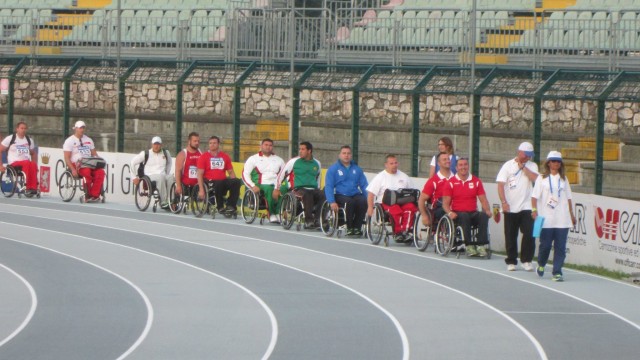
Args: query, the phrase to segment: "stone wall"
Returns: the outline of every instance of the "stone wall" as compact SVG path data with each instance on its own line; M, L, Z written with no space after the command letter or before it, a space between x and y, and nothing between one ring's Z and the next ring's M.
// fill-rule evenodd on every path
M570 100L546 100L542 106L543 132L595 135L596 126L596 105L595 101ZM505 130L525 133L533 131L533 100L524 98L481 97L481 125L483 129ZM361 124L398 126L407 129L412 124L412 103L410 94L363 93L360 100ZM300 119L343 124L349 124L352 116L352 92L338 91L302 90L300 96ZM421 127L467 128L470 121L468 97L459 95L422 95L420 99L419 112ZM125 89L127 118L140 114L174 116L176 108L176 86L169 84L128 84ZM242 88L240 109L242 117L260 119L288 119L291 111L290 101L291 91L285 88ZM231 117L233 112L233 87L184 86L183 109L186 116L194 115L208 117ZM16 114L22 110L52 112L61 112L63 108L63 83L59 81L30 81L16 81L15 100ZM113 83L73 81L71 85L70 111L112 113L116 111L117 91ZM616 136L630 136L640 134L640 103L622 102L606 102L605 134ZM1 107L6 107L6 95L0 98Z

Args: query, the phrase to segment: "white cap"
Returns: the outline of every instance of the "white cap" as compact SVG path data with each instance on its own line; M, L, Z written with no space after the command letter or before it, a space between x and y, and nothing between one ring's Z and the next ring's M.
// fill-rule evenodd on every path
M86 127L86 126L85 122L81 121L76 121L75 125L74 125L73 129L84 127Z
M162 139L158 136L156 136L152 138L151 143L152 144L158 143L162 144Z
M535 153L534 152L534 148L532 144L528 142L524 142L519 145L518 150L524 152L526 156L531 157L533 157Z
M562 161L562 155L560 152L556 151L550 151L548 155L547 156L547 160L553 160Z

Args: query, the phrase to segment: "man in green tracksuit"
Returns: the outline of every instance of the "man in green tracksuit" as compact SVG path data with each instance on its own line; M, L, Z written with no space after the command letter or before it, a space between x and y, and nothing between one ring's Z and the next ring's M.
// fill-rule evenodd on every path
M283 169L279 174L276 183L280 184L284 181L287 183L281 187L281 190L274 190L273 196L276 198L280 196L280 191L286 191L292 188L302 194L302 202L304 207L305 223L305 228L318 228L321 208L325 198L324 192L320 188L321 163L313 157L313 148L311 143L305 141L300 143L299 148L299 156L293 158L288 161Z

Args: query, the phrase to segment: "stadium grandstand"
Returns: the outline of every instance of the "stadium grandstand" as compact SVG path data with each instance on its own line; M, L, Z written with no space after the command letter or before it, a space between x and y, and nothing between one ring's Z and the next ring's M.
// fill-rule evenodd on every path
M117 48L124 57L151 57L182 60L206 59L210 60L275 62L288 61L335 64L363 62L398 66L419 64L446 65L476 63L538 68L561 67L618 70L640 70L640 0L476 0L419 0L134 0L121 0L119 13L117 0L0 0L0 55L54 55L114 57Z

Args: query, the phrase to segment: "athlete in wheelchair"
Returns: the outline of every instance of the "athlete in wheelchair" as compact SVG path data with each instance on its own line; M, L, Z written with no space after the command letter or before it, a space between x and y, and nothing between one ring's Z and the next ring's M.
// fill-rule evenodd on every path
M411 182L408 176L398 169L397 155L390 154L385 157L385 170L376 175L368 185L367 234L372 244L378 244L384 237L385 245L388 245L388 239L391 235L397 243L408 243L412 242L415 215L418 211L417 202L419 195L419 191L412 188Z
M242 202L241 211L242 216L246 223L252 223L262 210L262 214L260 217L260 224L263 224L265 219L273 223L278 223L279 219L280 201L273 198L273 193L279 172L284 168L285 164L283 159L273 153L273 140L266 138L262 140L260 147L260 152L249 157L245 163L243 170L242 177L246 187Z
M453 175L450 170L451 161L448 153L442 152L437 155L437 160L439 171L427 180L418 200L419 213L416 219L416 225L414 228L414 244L419 251L425 251L429 244L434 242L434 239L438 222L445 213L442 207L442 196L447 182Z
M232 217L237 219L237 206L241 183L240 179L237 179L233 169L231 158L224 152L219 150L220 138L216 136L212 136L209 140L209 150L200 156L197 167L198 184L193 193L198 212L197 216L201 216L205 213L209 212L213 218L217 212L228 218ZM229 191L229 195L226 201L226 207L224 196Z
M4 138L0 144L0 153L7 151L7 161L9 165L5 167L0 160L0 167L2 191L5 197L10 197L17 193L19 197L24 193L29 198L35 196L39 198L40 194L38 187L38 176L37 155L35 149L35 145L31 138L26 134L27 130L27 125L23 122L19 122L16 126L15 133Z
M195 203L193 200L192 193L198 182L197 169L198 160L202 154L199 148L199 134L196 132L191 132L188 136L187 146L181 151L176 154L175 163L175 182L173 183L169 192L170 200L169 208L173 213L178 214L182 212L186 213L188 207L190 207L195 216L197 213Z
M320 190L320 185L319 181L321 172L321 165L319 161L313 157L312 153L313 149L312 144L308 142L301 142L299 146L299 156L290 159L279 174L276 183L283 184L280 188L276 188L273 193L274 198L278 198L284 193L281 204L280 215L281 225L286 229L290 229L294 222L297 223L296 229L300 230L304 223L304 228L309 229L319 228L320 211L325 198L324 191Z
M67 169L61 176L59 180L59 191L63 201L68 202L74 197L77 188L81 188L84 193L80 198L80 202L105 202L105 198L103 186L105 175L106 162L98 156L93 140L84 134L86 126L83 121L77 121L74 126L74 134L65 140L63 147L64 157Z
M154 200L152 211L156 213L158 205L164 209L169 209L169 197L168 192L171 169L171 156L167 150L162 148L162 139L156 135L151 141L152 147L140 153L132 158L130 166L133 182L135 187L134 192L135 201L137 208L141 211L145 211L149 206L152 199Z
M436 238L436 246L439 253L446 256L455 246L464 245L467 256L472 257L476 256L490 258L491 254L488 231L488 222L492 214L481 179L469 174L468 158L459 158L457 164L457 174L450 179L443 192L443 208L446 213L438 223ZM481 201L482 211L477 211L477 200Z
M346 229L346 236L363 236L362 230L367 208L367 199L366 190L368 182L362 169L352 161L352 149L347 145L341 147L338 160L326 172L324 189L326 200L322 207L320 220L321 230L328 236L332 236L336 231L339 238Z

